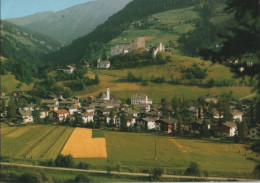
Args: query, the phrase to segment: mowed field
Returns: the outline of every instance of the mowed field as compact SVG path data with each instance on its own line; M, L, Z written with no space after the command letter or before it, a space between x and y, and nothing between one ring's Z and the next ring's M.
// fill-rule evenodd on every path
M62 150L61 154L66 155L71 155L75 158L107 158L106 146L106 142L105 138L92 138L92 131L91 129L79 128L75 128L72 134Z
M96 168L103 168L108 164L120 161L126 171L128 168L147 169L157 166L163 167L169 171L174 170L185 170L191 161L196 161L199 165L202 171L208 171L210 175L243 177L251 174L258 161L260 161L260 157L256 158L256 154L251 154L251 151L246 151L244 144L226 143L215 140L208 140L177 138L165 136L158 136L153 134L133 133L124 133L98 130L94 130L91 137L105 138L106 144L107 158L86 158L76 159L77 162L84 162L89 163ZM24 127L8 127L5 125L1 125L1 146L1 156L7 156L14 160L19 162L39 160L54 159L62 150L64 146L72 134L73 128L69 128L58 126L44 126L40 125ZM45 138L24 157L23 154L35 144L41 140L44 136ZM84 142L84 139L77 139L79 143ZM79 151L86 150L83 145ZM254 160L247 159L252 157ZM87 139L90 139L90 134Z
M223 143L212 140L202 140L178 138L160 136L156 136L151 134L133 133L125 133L104 131L107 144L108 162L115 162L120 161L125 166L138 168L139 167L145 168L159 166L167 169L184 170L188 167L190 162L195 161L198 163L202 171L207 171L212 175L227 175L241 176L252 173L255 166L256 166L256 162L247 159L247 157L252 157L256 158L255 154L252 155L245 150L244 145L231 143ZM107 160L89 159L84 161L93 164L93 165L106 164ZM155 140L156 142L156 151L155 149ZM245 153L249 154L245 157ZM155 158L155 151L157 156ZM240 149L241 153L238 153Z
M9 157L15 159L30 159L34 160L47 159L55 159L62 149L73 130L73 128L60 126L45 126L39 125L23 127L9 127L1 122L1 156Z

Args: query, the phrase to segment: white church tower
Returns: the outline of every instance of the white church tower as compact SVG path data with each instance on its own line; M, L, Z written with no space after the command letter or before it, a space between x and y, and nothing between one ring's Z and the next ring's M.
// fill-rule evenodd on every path
M107 89L106 94L107 96L107 100L110 100L110 90L108 86Z

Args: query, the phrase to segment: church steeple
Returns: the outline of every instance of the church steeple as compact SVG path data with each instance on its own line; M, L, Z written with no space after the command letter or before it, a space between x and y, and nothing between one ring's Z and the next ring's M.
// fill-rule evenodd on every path
M107 95L107 100L110 100L110 90L108 86L107 88L107 93L106 91Z

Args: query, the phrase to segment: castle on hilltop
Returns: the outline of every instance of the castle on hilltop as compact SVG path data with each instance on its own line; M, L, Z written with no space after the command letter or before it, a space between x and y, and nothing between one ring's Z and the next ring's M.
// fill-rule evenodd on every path
M119 43L117 44L111 48L111 56L119 55L120 54L125 54L131 52L132 52L141 48L145 48L145 38L143 37L139 37L135 40L131 40L133 41L129 43Z

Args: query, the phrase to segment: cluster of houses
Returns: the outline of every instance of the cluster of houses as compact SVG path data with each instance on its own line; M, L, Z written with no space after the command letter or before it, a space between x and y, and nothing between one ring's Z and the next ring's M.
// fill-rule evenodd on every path
M144 130L152 130L170 133L174 130L177 130L178 120L171 117L166 117L162 115L163 106L158 104L153 104L152 100L148 98L148 95L136 93L131 96L131 105L122 104L120 100L112 99L110 93L109 87L107 87L106 92L103 92L99 98L89 97L85 100L89 101L90 105L86 106L81 106L82 99L75 97L69 99L65 99L61 96L51 95L46 99L42 99L43 108L40 108L33 104L27 105L22 108L19 108L18 113L18 117L22 120L22 124L26 124L34 121L33 111L37 109L40 113L40 118L43 119L50 116L57 122L61 123L65 122L67 118L74 120L76 115L81 117L83 123L97 122L109 125L121 126L123 115L125 119L127 127L138 127ZM222 123L217 125L210 122L208 122L206 128L209 130L213 130L216 135L231 137L235 136L237 132L237 124L243 121L243 112L235 109L234 104L230 106L233 117L233 121ZM186 125L181 126L182 130L187 132L190 134L200 134L202 128L205 128L205 123L203 127L203 120L208 120L203 115L203 110L197 105L190 104L186 110L190 112L195 116L197 120ZM250 132L250 139L260 140L260 125L257 126L251 127ZM212 96L206 96L202 98L206 103L206 105L212 103L217 103L219 98ZM214 110L213 118L217 120L224 117ZM174 114L174 110L171 110L169 105L169 111ZM21 96L26 98L26 94ZM4 116L3 113L0 115Z

